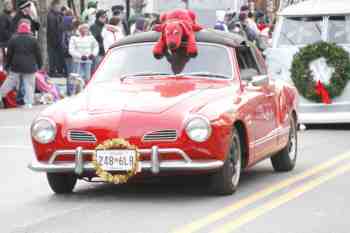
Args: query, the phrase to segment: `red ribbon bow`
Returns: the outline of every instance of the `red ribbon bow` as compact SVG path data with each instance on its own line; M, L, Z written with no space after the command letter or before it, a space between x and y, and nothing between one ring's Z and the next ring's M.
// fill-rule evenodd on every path
M331 104L331 101L328 90L325 87L321 82L320 80L319 80L316 85L316 94L320 96L321 96L322 102L325 104Z

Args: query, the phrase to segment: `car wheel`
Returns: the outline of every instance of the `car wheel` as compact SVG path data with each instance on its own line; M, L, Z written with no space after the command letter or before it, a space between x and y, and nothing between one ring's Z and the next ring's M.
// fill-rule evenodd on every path
M63 194L72 193L77 181L77 177L76 176L72 174L54 173L47 173L47 179L50 186L53 191L57 194Z
M293 170L296 164L297 157L298 141L296 125L295 121L293 117L291 117L290 120L290 125L289 140L287 146L281 151L277 154L272 157L271 158L272 165L275 171L280 172L285 172Z
M238 186L240 178L242 167L242 153L241 142L240 137L237 130L234 128L232 138L231 147L228 155L223 167L218 172L211 176L211 183L212 189L215 194L222 195L229 195L233 194L236 190Z

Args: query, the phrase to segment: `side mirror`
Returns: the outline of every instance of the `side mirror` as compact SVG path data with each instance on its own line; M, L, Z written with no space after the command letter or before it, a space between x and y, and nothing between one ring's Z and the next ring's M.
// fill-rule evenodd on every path
M269 83L269 77L266 75L262 75L258 76L255 76L253 77L251 82L252 86L257 87L267 86Z

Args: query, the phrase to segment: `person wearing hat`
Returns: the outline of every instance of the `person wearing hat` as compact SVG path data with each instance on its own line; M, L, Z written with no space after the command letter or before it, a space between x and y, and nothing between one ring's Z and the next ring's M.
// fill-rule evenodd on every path
M124 6L122 5L115 5L111 7L112 15L119 18L120 20L118 27L119 27L124 31L122 32L126 35L130 34L130 30L127 19L126 18L124 11Z
M89 0L87 4L87 8L84 11L81 16L82 21L90 26L94 24L96 17L97 10L98 6L98 1L96 0Z
M13 7L12 3L10 0L6 0L4 3L4 8L3 12L0 16L0 62L0 66L4 65L5 63L5 52L7 45L7 44L10 39L12 35L11 30L12 19ZM1 71L1 66L0 69Z
M40 24L38 20L35 18L37 18L35 12L33 11L32 2L28 0L21 0L18 5L18 10L12 22L11 32L14 33L17 31L17 26L18 28L19 22L23 19L28 19L31 23L31 30L34 36L40 29Z
M90 28L90 30L92 34L98 43L99 45L99 51L98 56L96 59L92 68L94 70L105 54L105 51L103 42L102 31L104 27L107 22L108 17L107 16L107 11L103 10L98 10L96 14L96 18L95 22Z
M64 57L62 45L63 25L63 16L61 12L61 0L52 0L49 11L47 17L47 45L49 61L49 76L54 77L58 77L67 76L67 73L65 67Z
M24 91L24 102L26 106L30 108L32 105L34 100L35 84L35 73L42 67L43 63L40 47L38 42L36 38L32 35L30 25L30 21L25 19L21 21L18 27L17 32L10 40L8 43L7 61L5 69L9 73L8 77L0 89L0 101L5 96L11 91L20 85L21 80L22 80Z

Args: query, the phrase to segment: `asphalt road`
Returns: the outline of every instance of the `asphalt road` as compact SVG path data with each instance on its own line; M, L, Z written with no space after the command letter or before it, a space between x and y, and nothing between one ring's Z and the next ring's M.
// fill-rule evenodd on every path
M1 178L0 195L0 233L7 233L168 233L198 233L224 233L229 232L254 233L348 233L350 225L349 217L350 211L350 182L348 178L350 174L350 126L314 128L299 133L299 156L296 169L289 173L274 173L268 159L244 173L238 192L232 196L219 197L208 194L202 180L197 178L181 177L168 178L123 186L79 182L74 195L55 196L49 188L44 174L34 173L27 169L27 163L34 157L29 138L29 124L40 109L0 110L0 174Z

